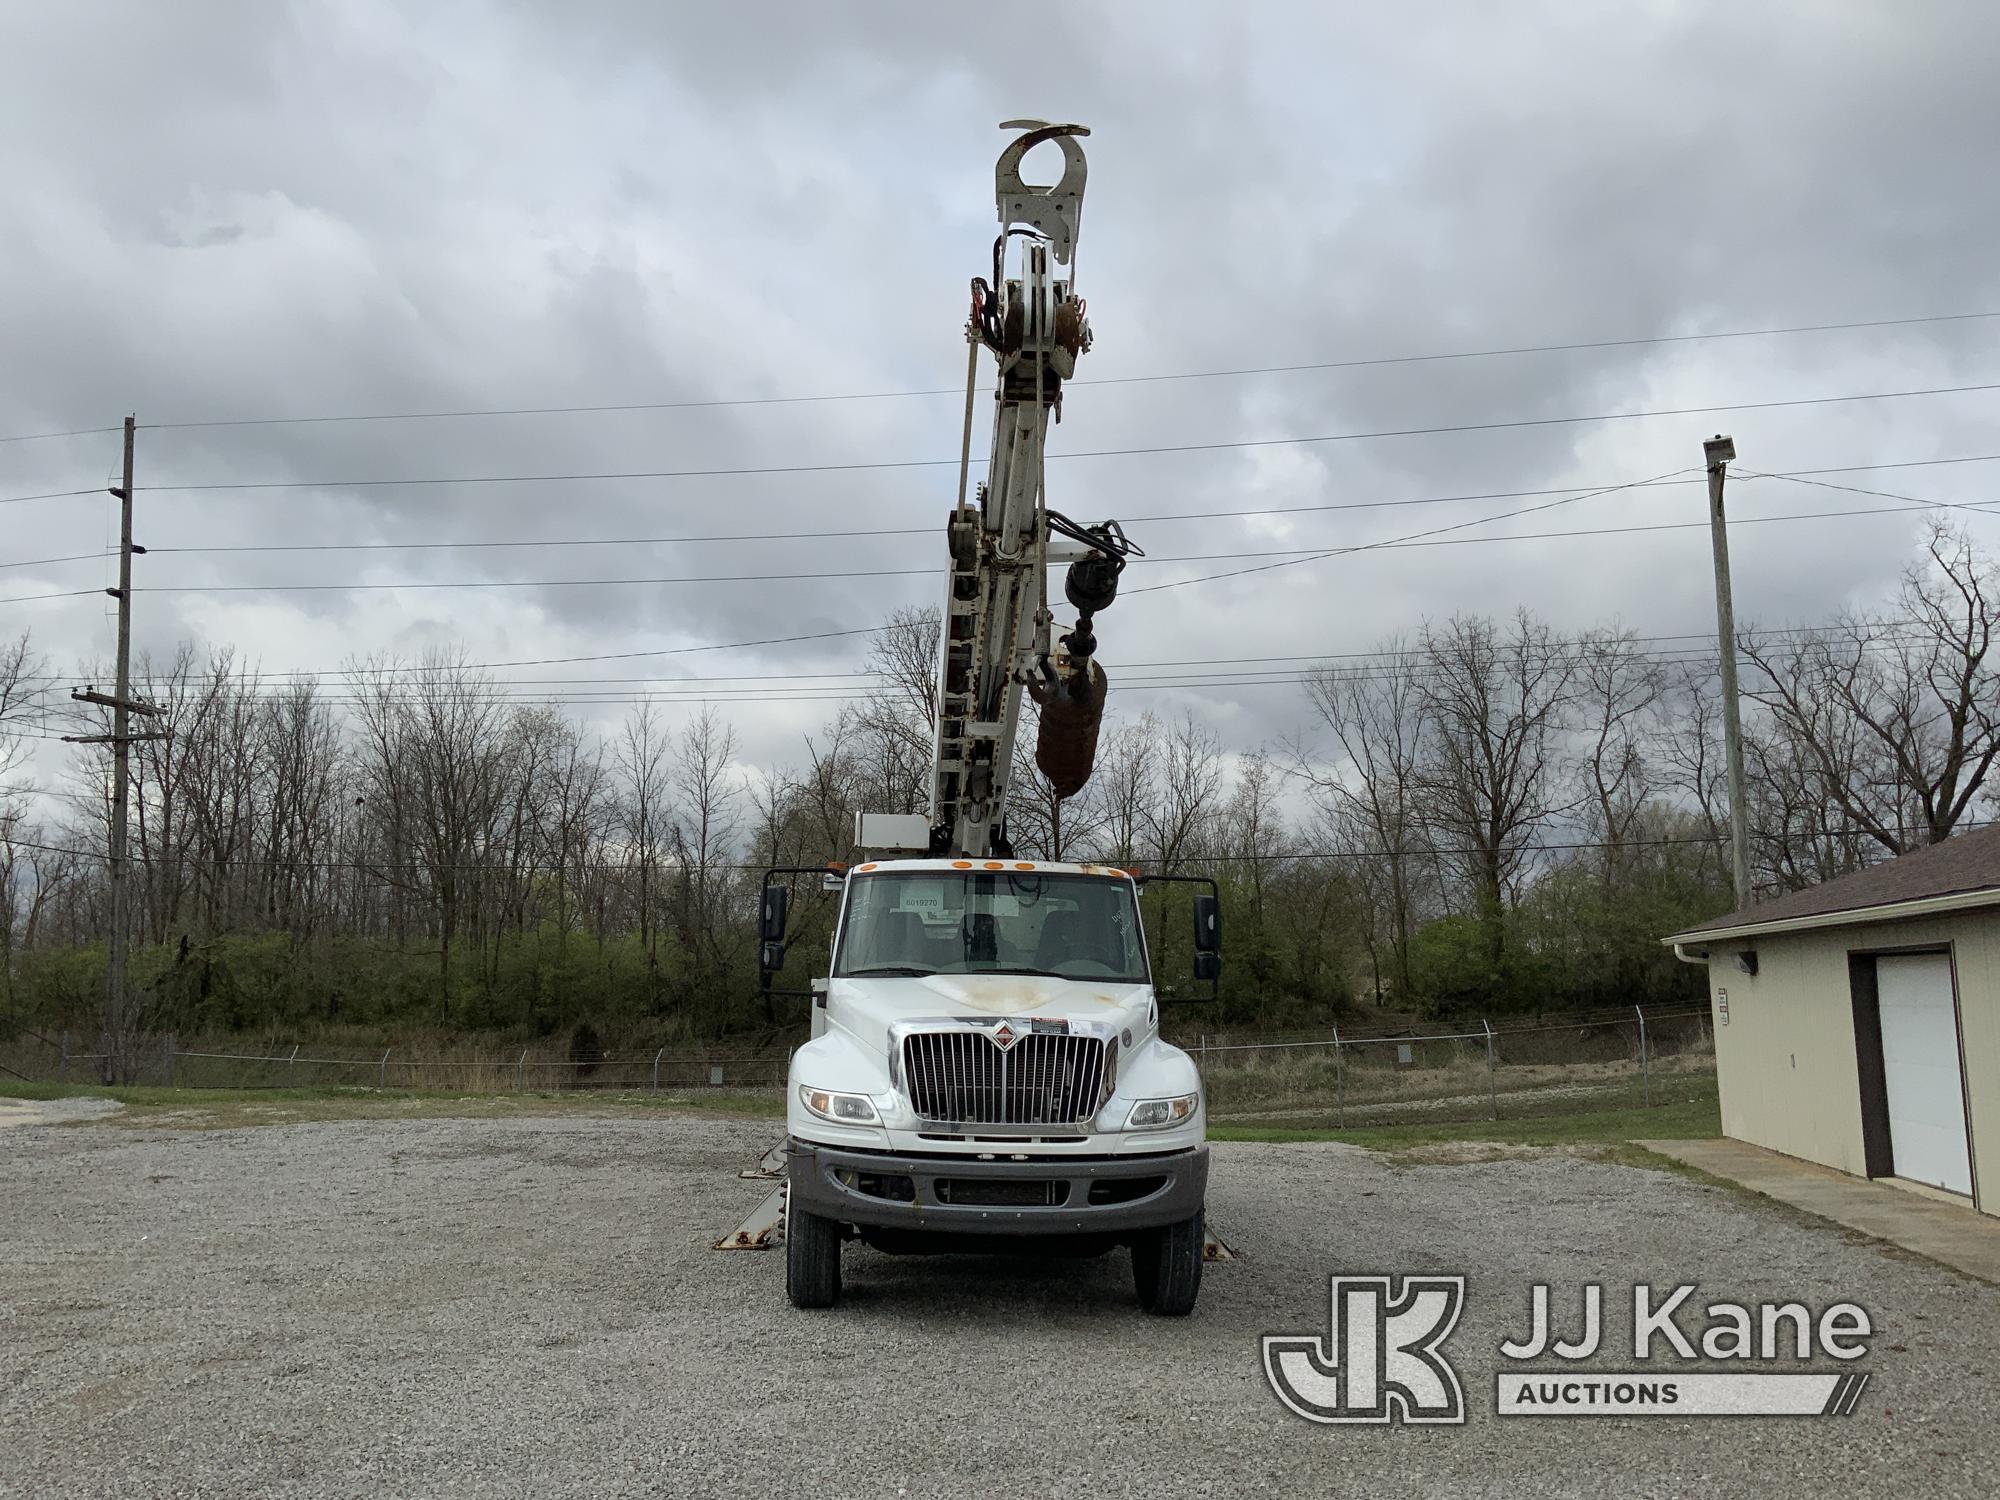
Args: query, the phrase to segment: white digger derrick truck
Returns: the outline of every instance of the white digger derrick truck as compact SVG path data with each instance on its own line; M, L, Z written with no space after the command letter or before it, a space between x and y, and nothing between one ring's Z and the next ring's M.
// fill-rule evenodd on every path
M1201 1283L1208 1156L1203 1088L1192 1058L1163 1040L1137 876L1122 868L1018 859L1008 837L1007 793L1023 692L1040 708L1036 763L1062 798L1089 778L1106 694L1091 619L1111 603L1132 545L1116 522L1084 527L1047 508L1043 462L1046 431L1091 334L1071 275L1086 171L1079 126L1020 121L996 168L999 225L990 276L973 280L966 427L957 502L947 519L948 581L940 632L930 815L859 815L856 846L870 857L824 879L840 892L828 975L811 984L811 1036L790 1061L783 1207L788 1296L797 1307L828 1307L839 1297L842 1244L852 1237L887 1251L1036 1249L1089 1253L1129 1245L1140 1304L1163 1315L1189 1313ZM784 961L791 882L820 870L774 869L765 876L759 933L765 986ZM998 365L987 481L969 501L966 482L980 350ZM1212 983L1219 969L1220 913L1212 881L1194 881L1194 977ZM1061 180L1047 188L1024 184L1019 167L1031 148L1053 140L1064 155ZM1067 566L1063 590L1076 622L1059 635L1046 588L1052 566Z

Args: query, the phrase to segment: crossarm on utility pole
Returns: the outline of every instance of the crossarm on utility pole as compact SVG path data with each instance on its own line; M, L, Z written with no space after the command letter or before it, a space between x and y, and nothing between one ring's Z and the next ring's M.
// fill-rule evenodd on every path
M93 688L72 691L71 696L74 701L117 709L122 706L126 712L151 717L161 716L165 711L157 705L100 693Z

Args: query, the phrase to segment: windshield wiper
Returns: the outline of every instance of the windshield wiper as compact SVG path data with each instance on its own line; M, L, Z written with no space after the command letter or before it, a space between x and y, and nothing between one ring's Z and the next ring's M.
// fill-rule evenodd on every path
M935 975L939 970L920 966L900 964L884 964L867 966L848 970L843 977L870 976L895 977L925 977Z

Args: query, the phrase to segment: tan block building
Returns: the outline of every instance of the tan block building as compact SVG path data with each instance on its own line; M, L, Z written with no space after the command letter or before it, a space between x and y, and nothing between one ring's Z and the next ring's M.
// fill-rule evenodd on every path
M1861 1176L1901 1180L1962 1197L1988 1213L2000 1214L2000 826L1969 832L1854 875L1762 903L1666 939L1681 957L1707 963L1724 1133L1731 1137Z

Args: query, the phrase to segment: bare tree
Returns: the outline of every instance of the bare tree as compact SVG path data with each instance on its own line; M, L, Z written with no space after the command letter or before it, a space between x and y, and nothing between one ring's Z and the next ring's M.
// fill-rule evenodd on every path
M1338 755L1331 766L1302 744L1291 746L1291 768L1311 785L1323 815L1321 832L1333 847L1349 852L1348 866L1373 916L1364 933L1374 971L1377 1001L1383 997L1378 939L1387 946L1397 992L1411 992L1410 943L1428 856L1426 834L1419 813L1420 774L1423 764L1425 723L1416 667L1406 641L1392 637L1377 649L1385 665L1363 669L1320 667L1307 679L1307 699L1331 735Z
M736 743L733 731L711 705L682 729L672 761L677 809L672 834L680 880L677 907L677 938L689 962L685 974L690 1011L699 1011L722 980L743 937L728 921L736 854L740 821L741 778L735 763Z
M856 766L865 785L865 804L870 811L913 813L928 807L936 718L940 615L935 606L921 609L899 609L873 638L868 666L880 683L854 707L851 740Z
M1727 881L1728 818L1719 676L1713 664L1699 665L1684 663L1667 670L1657 748L1662 762L1662 786L1692 808L1708 831L1701 858L1704 875L1719 884Z
M853 850L854 812L863 806L866 794L859 784L863 779L851 746L856 727L852 714L844 710L822 732L822 740L806 737L807 768L796 780L797 813L806 828L806 843L814 852L814 857L825 860L845 860Z
M1096 789L1102 814L1095 850L1109 863L1125 865L1138 861L1145 836L1156 765L1157 722L1150 713L1138 721L1123 725L1102 736L1091 786Z
M1754 669L1746 690L1761 703L1783 736L1802 752L1821 796L1834 805L1878 854L1896 855L1949 837L1981 795L2000 750L2000 675L1992 658L1993 634L2000 617L2000 575L1965 534L1938 527L1927 544L1928 563L1906 571L1897 602L1900 619L1850 612L1828 627L1796 633L1780 646L1745 637L1740 648Z
M1188 860L1213 852L1212 823L1219 812L1225 784L1225 769L1217 737L1188 712L1162 730L1148 715L1155 739L1151 793L1139 803L1148 853L1164 873L1178 872Z
M6 987L11 1010L17 922L31 935L45 895L33 878L33 851L24 845L38 841L29 838L23 802L32 789L23 772L20 733L39 698L38 686L43 664L30 653L30 636L25 631L12 641L0 642L0 984Z
M1035 764L1033 750L1039 730L1038 713L1031 702L1024 701L1022 726L1016 742L1009 791L1009 834L1018 853L1030 858L1053 861L1073 860L1079 851L1095 847L1104 829L1106 816L1101 778L1094 777L1072 796L1065 798Z
M546 745L545 795L527 795L523 804L532 810L526 857L518 862L533 874L536 889L547 893L550 902L542 908L542 921L553 920L559 952L566 952L570 936L579 927L584 902L599 872L611 818L606 767L600 747L567 718L544 708L525 711Z
M1583 634L1578 645L1574 688L1577 730L1583 742L1579 762L1593 836L1599 841L1603 876L1608 885L1619 876L1634 824L1657 788L1651 755L1654 716L1666 693L1666 675L1660 663L1639 649L1632 631L1600 630Z
M656 705L649 700L637 706L626 718L614 756L619 781L618 816L627 869L637 876L633 910L655 1005L658 1001L660 976L657 907L662 861L669 844L671 828L669 738Z
M1259 930L1263 926L1266 873L1273 858L1283 851L1285 828L1278 804L1279 772L1262 748L1240 758L1228 801L1220 821L1223 828L1218 843L1225 859L1240 866L1242 882L1252 892L1252 922Z
M315 679L305 678L288 683L263 704L258 729L263 748L259 758L270 779L260 840L266 918L301 941L327 922L326 898L334 883L329 863L335 852L340 816L350 785L338 724Z
M7 795L11 776L20 754L21 735L41 702L45 668L45 661L32 651L30 633L25 631L11 641L0 641L0 800Z
M1505 628L1488 619L1460 617L1423 633L1424 664L1419 688L1426 731L1418 782L1419 806L1449 865L1460 870L1485 937L1486 957L1497 975L1505 953L1504 915L1509 895L1525 872L1536 834L1572 804L1562 796L1558 771L1577 668L1575 649L1553 638L1548 628L1521 610Z
M489 680L451 654L435 652L393 678L383 671L356 674L360 711L371 753L363 762L369 807L381 806L388 820L381 872L425 900L438 941L439 1015L449 1013L454 945L469 926L475 935L490 881L490 862L509 802L510 772L505 709Z
M1746 807L1752 834L1753 880L1759 887L1781 890L1799 889L1863 869L1866 841L1838 800L1828 798L1823 787L1828 756L1852 754L1853 744L1835 750L1830 740L1814 746L1781 717L1766 715L1745 727Z

